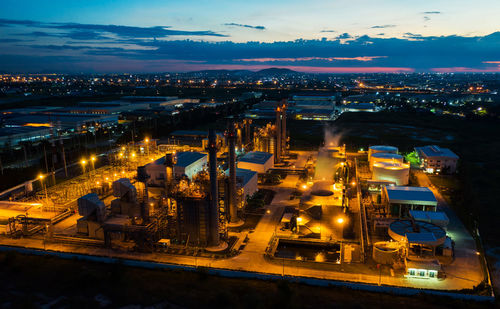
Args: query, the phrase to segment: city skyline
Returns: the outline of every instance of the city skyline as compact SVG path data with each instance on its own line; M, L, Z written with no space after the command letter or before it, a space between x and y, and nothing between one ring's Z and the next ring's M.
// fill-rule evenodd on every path
M397 1L385 1L374 3L363 1L355 3L336 1L329 3L314 0L306 7L297 1L244 3L234 2L150 1L147 6L136 1L86 1L85 5L53 1L42 6L33 1L27 1L22 8L13 1L6 1L3 12L0 16L0 70L6 72L50 72L73 73L146 72L178 72L219 69L238 70L258 70L273 67L286 68L301 72L323 73L480 72L500 72L500 22L494 17L500 6L499 2L486 0L473 3L462 1L440 1L431 3L412 3Z

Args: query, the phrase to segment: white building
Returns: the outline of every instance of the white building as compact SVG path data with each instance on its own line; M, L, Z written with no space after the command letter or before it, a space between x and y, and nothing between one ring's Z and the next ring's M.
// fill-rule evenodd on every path
M246 201L247 196L251 196L258 191L258 173L249 169L245 169L237 168L236 173L237 184L241 190L243 188L243 201ZM226 170L226 175L229 175L229 170Z
M428 146L420 147L415 147L415 151L416 151L421 163L421 167L428 173L455 173L457 164L459 157L448 148L442 148L435 145Z
M173 168L174 177L179 178L185 175L190 179L205 168L207 164L207 154L196 152L180 152L176 154L176 162ZM164 157L145 165L146 172L149 176L148 184L153 185L163 185L166 177L166 158Z
M272 154L265 152L253 151L246 154L238 160L237 167L243 169L248 169L254 171L258 173L265 173L274 166L274 157Z

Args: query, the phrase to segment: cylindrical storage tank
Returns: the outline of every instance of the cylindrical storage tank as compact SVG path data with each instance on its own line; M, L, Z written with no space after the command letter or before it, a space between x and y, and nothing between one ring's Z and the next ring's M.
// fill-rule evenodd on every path
M399 244L396 242L378 242L373 245L373 258L377 263L382 264L392 264L397 261L399 254Z
M369 147L368 156L369 161L371 157L371 156L376 153L392 153L396 154L398 153L398 149L397 147L382 145L374 145L376 146L371 146Z
M369 160L370 169L372 169L372 168L375 163L382 162L398 163L403 163L404 159L401 155L394 153L375 153L373 154L372 154Z
M409 174L410 168L409 164L405 164L400 162L375 162L372 168L372 179L378 181L390 181L396 183L396 185L408 185L409 181Z

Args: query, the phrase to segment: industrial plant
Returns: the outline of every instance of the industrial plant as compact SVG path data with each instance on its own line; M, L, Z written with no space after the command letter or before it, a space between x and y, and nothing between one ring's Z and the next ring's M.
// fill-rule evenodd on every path
M73 179L47 187L48 174L14 188L6 194L11 198L0 202L2 230L0 241L3 245L32 247L40 250L68 252L89 255L114 255L123 258L232 270L361 282L371 284L439 289L443 290L469 288L481 282L484 276L475 250L456 237L456 227L450 225L449 211L440 207L439 192L416 181L411 165L394 145L368 145L368 150L352 150L329 132L318 151L299 151L290 149L291 137L287 128L287 100L274 102L274 118L269 122L247 119L229 119L225 131L176 132L185 139L194 138L191 144L163 143L149 138L124 145L107 153L109 163L96 168L95 164L102 157L94 156L80 160L81 173ZM432 163L430 151L440 151L456 159L449 150L430 146L418 149L426 164ZM469 282L457 278L458 274L467 274ZM424 165L427 173L431 165Z

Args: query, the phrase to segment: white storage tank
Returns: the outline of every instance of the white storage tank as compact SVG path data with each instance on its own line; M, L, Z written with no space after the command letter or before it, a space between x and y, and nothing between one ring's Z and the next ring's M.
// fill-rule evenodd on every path
M399 186L404 185L408 185L409 181L409 177L410 165L399 162L375 162L372 169L372 179L376 181L390 181L395 183Z
M379 162L402 163L404 162L404 158L400 155L395 153L373 153L369 160L370 169L372 169L374 164Z
M398 152L398 148L396 147L384 145L377 145L369 147L368 156L369 161L371 157L371 156L376 153L392 153L397 154Z

